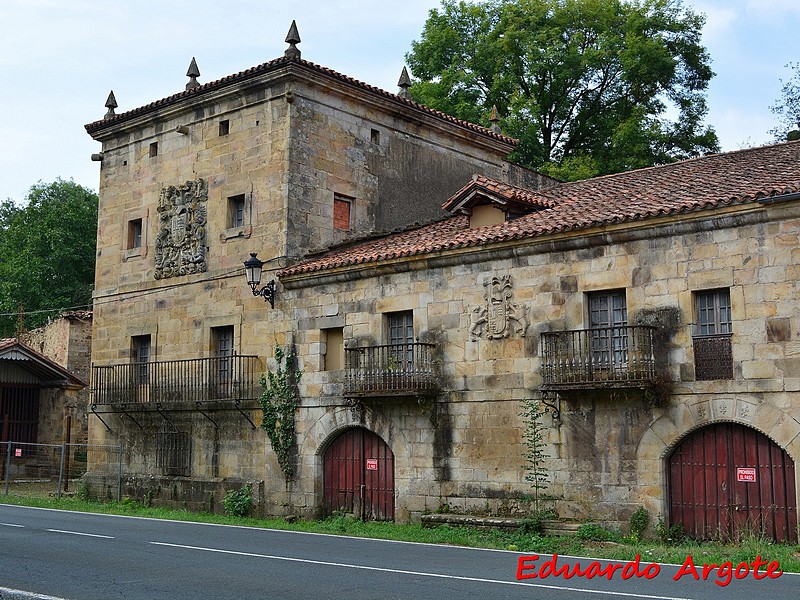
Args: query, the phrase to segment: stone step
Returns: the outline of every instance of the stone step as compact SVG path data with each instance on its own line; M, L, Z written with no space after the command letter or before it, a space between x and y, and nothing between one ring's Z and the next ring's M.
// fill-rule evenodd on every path
M523 525L526 519L506 517L465 515L445 513L441 513L421 515L422 526L431 527L443 524L465 526L480 528L492 528L515 529ZM543 521L542 534L548 536L563 536L574 535L584 523L566 522L551 520Z

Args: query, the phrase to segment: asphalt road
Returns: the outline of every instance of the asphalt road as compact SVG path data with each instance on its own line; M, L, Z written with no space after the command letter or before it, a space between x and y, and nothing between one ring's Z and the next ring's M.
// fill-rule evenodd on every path
M756 595L771 600L800 598L800 576L791 574L757 580L750 574L723 587L713 582L721 576L715 569L702 581L702 565L698 563L699 582L689 574L673 580L680 567L663 565L648 568L651 578L635 576L635 567L601 560L594 569L615 568L610 580L600 575L567 577L568 573L533 578L517 579L521 553L460 548L299 533L67 512L0 505L0 600L110 600L121 599L164 600L215 599L357 600L368 599L441 600L479 598L504 599L590 600L619 599L753 600ZM521 576L537 575L543 563L554 562L552 554L524 559ZM558 557L556 568L580 563L584 570L593 560ZM642 561L638 572L643 572L648 563ZM766 566L761 566L758 575L766 575Z

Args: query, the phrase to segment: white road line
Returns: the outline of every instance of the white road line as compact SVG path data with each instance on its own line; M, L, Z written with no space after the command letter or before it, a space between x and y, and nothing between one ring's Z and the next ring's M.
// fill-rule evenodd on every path
M63 530L51 529L46 529L46 531L57 533L67 534L74 535L90 537L109 539L114 539L114 537L105 535L94 534L79 532Z
M0 587L0 594L19 596L35 600L67 600L67 599L59 597L29 592L22 590Z
M0 526L11 527L19 528L23 528L26 526L22 525L9 523L0 523Z
M595 594L619 597L625 597L656 600L695 600L690 598L666 596L661 596L611 591L597 590L553 585L524 583L516 581L509 581L422 572L358 565L347 564L315 560L261 554L176 544L160 542L150 542L150 544L169 547L202 551L291 562L382 572L456 580L548 589Z

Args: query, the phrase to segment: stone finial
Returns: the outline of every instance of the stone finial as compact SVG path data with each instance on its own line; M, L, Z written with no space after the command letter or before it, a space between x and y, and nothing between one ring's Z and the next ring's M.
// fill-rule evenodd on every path
M493 105L490 115L489 120L491 124L490 129L494 132L499 134L501 133L501 129L499 125L500 118L498 112L496 105Z
M200 85L196 78L200 76L199 69L196 62L195 58L193 57L187 71L186 76L190 78L190 81L186 85L185 89L188 90L200 87Z
M295 45L301 42L295 20L293 20L288 33L286 37L285 42L289 44L289 48L286 49L285 53L285 57L291 59L300 59L301 55L300 51Z
M404 99L411 100L412 97L408 89L412 84L407 70L405 66L404 66L401 73L400 78L397 85L399 86L400 90L398 93L399 97Z
M115 116L115 110L118 106L113 90L111 90L106 101L104 106L108 109L107 113L104 115L104 119L107 119L111 117Z

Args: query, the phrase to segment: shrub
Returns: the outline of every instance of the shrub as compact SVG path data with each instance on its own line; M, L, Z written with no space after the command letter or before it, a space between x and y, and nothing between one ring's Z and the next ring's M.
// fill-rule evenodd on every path
M238 490L229 490L225 495L222 501L223 506L226 514L232 516L243 517L248 515L253 503L252 498L252 494L250 485L246 485Z
M630 532L632 537L637 541L641 541L645 530L646 530L649 524L650 517L648 512L644 507L640 507L630 516Z
M656 533L663 544L671 546L679 545L685 542L687 538L686 533L681 523L674 523L667 528L666 524L660 515L656 525Z
M617 537L615 533L604 527L596 524L589 524L581 525L576 533L577 538L582 541L609 541Z

